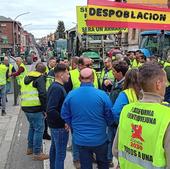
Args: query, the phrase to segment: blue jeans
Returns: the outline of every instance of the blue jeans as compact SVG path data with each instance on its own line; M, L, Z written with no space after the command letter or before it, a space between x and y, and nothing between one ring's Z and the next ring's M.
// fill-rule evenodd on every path
M29 123L28 141L28 148L33 150L33 154L37 155L41 153L42 148L42 144L44 129L44 116L42 112L33 113L29 113L25 112L25 114Z
M108 149L108 154L107 155L108 161L112 161L113 158L112 149L114 138L116 133L117 127L108 127L108 142L109 140Z
M11 82L7 82L6 85L6 94L10 93L11 89Z
M66 157L66 152L67 144L69 135L69 131L68 133L64 128L50 128L51 132L51 139L50 156L50 169L64 169L64 161Z
M98 165L98 169L109 169L107 157L108 144L107 140L105 143L99 146L78 146L79 148L80 157L81 169L93 169L92 162L93 157L93 153L95 153L96 157L97 165Z
M0 95L2 103L1 102L2 108L2 110L5 110L6 108L6 85L0 85Z
M73 161L77 161L78 160L79 161L80 160L79 155L79 150L78 146L74 143L73 136L72 138L72 149Z

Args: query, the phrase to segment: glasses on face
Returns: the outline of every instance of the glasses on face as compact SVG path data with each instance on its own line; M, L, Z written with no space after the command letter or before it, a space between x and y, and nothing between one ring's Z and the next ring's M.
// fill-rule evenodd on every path
M89 64L87 64L83 66L87 67L91 67L93 65Z

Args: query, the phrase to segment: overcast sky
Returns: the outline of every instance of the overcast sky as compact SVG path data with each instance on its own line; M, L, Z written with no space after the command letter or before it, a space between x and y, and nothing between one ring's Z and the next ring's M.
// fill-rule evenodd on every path
M87 4L87 0L0 0L0 15L14 19L20 14L27 12L31 12L28 14L24 15L17 18L17 21L21 22L24 27L24 29L34 34L34 36L39 38L55 31L57 27L58 21L59 20L63 20L65 24L66 29L68 29L74 27L76 22L76 5L85 5Z

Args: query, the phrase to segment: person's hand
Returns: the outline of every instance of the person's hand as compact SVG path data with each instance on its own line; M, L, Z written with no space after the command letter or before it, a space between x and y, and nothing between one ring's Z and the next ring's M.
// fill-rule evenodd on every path
M10 73L8 73L8 77L11 77L12 74Z
M112 81L108 79L104 81L104 85L107 86L112 85Z
M70 128L69 125L65 123L65 129L68 133Z

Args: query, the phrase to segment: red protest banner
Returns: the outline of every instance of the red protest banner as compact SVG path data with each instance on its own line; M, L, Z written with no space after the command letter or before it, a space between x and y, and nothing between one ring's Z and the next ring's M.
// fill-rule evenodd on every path
M150 29L160 29L169 30L170 28L170 10L166 8L161 8L146 6L138 5L123 3L117 3L112 1L106 0L99 0L101 1L93 0L89 0L88 3L87 24L88 26L103 27L114 27L125 28L123 27L129 28Z

